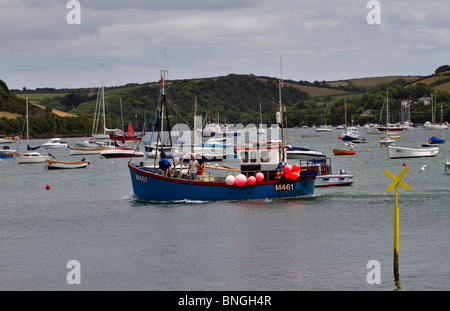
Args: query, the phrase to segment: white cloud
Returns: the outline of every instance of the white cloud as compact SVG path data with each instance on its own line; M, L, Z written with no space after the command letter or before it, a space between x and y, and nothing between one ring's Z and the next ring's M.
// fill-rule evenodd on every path
M444 52L450 46L450 33L446 15L450 6L446 1L425 2L417 0L381 1L382 25L367 25L367 1L336 0L332 1L285 0L279 1L258 0L244 1L215 0L119 1L80 1L82 8L81 25L68 25L66 21L66 1L58 0L0 0L0 28L8 30L0 32L0 71L4 80L12 88L26 86L30 88L49 86L60 87L98 86L99 67L103 59L109 71L108 80L113 85L157 80L164 53L168 55L171 66L171 77L177 79L223 75L230 73L249 73L271 76L279 76L279 57L283 56L283 70L285 78L297 80L327 80L390 74L427 74L435 70L433 66L449 63Z

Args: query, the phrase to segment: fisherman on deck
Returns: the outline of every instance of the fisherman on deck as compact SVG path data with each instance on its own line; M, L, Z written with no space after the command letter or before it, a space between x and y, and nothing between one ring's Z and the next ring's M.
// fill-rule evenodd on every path
M160 159L158 163L161 170L161 172L163 176L167 176L168 169L172 166L171 165L167 158L166 154L163 152L161 152L160 157Z
M189 163L188 171L189 177L190 175L190 180L198 180L197 171L198 173L198 162L195 158L194 155L191 155L191 159Z

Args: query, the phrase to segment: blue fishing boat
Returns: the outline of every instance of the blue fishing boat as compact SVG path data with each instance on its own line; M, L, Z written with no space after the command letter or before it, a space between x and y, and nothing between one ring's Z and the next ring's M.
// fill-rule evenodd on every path
M185 159L172 157L172 165L167 171L163 172L157 167L156 160L147 162L147 156L143 162L132 163L131 158L128 164L134 195L139 198L155 202L192 201L235 201L265 199L272 199L295 198L314 194L315 180L317 173L317 167L298 163L291 165L286 164L286 148L281 140L257 142L253 145L249 144L236 147L236 151L240 164L240 171L222 178L211 174L197 175L193 172L186 174L182 167ZM160 99L158 103L156 116L153 128L151 142L155 133L155 128L163 124L169 123L160 121L166 108L165 83L166 70L161 70L161 84ZM197 155L193 153L184 156L192 156L192 166L190 161L189 167L196 168L195 159ZM158 148L160 140L160 133L164 129L158 129L156 144ZM280 112L276 112L279 117L282 113L280 100ZM282 117L276 118L282 122Z
M278 143L269 142L264 146L244 146L237 149L240 162L240 170L226 176L217 176L210 174L198 176L198 180L191 180L189 175L184 173L175 165L166 176L151 164L147 165L143 162L137 164L129 163L132 184L135 196L151 201L165 202L172 201L235 201L261 199L271 199L294 198L314 194L315 180L318 171L316 166L301 161L296 165L284 165L278 161L281 149ZM179 160L180 166L183 161Z

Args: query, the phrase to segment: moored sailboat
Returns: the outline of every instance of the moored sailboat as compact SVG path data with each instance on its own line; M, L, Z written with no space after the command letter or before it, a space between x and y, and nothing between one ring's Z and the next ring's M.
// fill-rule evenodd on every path
M109 134L109 138L112 140L125 141L139 141L142 139L143 135L136 135L132 126L132 124L130 120L129 122L127 132L117 132L111 133Z
M27 164L46 163L44 162L48 159L54 158L53 157L50 153L46 156L34 151L27 152L22 154L18 152L19 144L17 147L16 153L14 157L19 164ZM27 147L28 145L29 128L28 121L28 101L26 102L27 106L27 110L26 108L27 114L26 118L27 136ZM23 135L23 131L22 129L22 133Z
M445 139L436 137L435 134L435 130L437 129L435 121L436 109L436 105L434 105L433 125L433 135L429 140L428 142L431 144L443 144L445 141ZM441 108L441 116L440 123L438 126L441 138L441 131L442 129L446 129L448 128L446 124L443 124L443 116L442 105ZM433 100L433 94L432 96L432 102ZM433 109L433 103L432 105L432 111ZM435 97L435 102L436 100L436 95Z

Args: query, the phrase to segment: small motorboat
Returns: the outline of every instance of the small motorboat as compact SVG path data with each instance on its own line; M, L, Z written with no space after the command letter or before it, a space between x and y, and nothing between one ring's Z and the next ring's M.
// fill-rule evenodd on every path
M102 157L109 158L128 158L133 157L131 158L138 157L143 157L144 153L138 149L136 149L128 147L117 147L113 149L108 149L101 152L100 154Z
M379 142L381 147L384 147L391 146L395 145L395 140L390 137L390 136L387 135L385 136L381 139L380 140Z
M96 144L97 148L87 147L89 148L78 147L80 148L70 148L70 154L73 155L82 155L95 154L99 154L103 151L107 150L107 149L103 147L98 147Z
M10 149L9 146L3 146L3 149L0 150L0 158L12 158L19 155L19 153Z
M437 147L414 148L399 147L388 146L389 153L389 157L392 158L404 158L425 157L431 157L436 156L439 152L439 148Z
M354 176L349 174L347 174L345 170L341 170L340 169L339 174L319 175L316 176L315 187L337 186L339 186L350 185L354 183Z
M50 154L47 156L41 155L40 153L36 152L27 152L29 153L20 154L17 156L15 156L15 158L19 164L26 164L45 163L47 159L51 159L54 157Z
M90 163L84 159L80 161L66 162L62 161L52 160L46 160L46 168L50 170L55 169L74 169L83 168L87 167Z
M42 147L46 149L57 149L68 148L68 144L66 142L62 141L61 142L61 138L53 138L48 141L48 142L43 144Z
M301 147L294 147L290 145L287 145L287 151L286 151L288 160L289 159L300 159L307 160L321 158L325 158L326 156L322 152L305 148Z
M352 155L356 153L356 151L354 150L335 149L333 149L333 154L336 155Z
M336 155L352 155L356 153L356 149L355 151L354 148L355 144L351 142L347 143L342 143L342 148L340 149L333 149L333 154Z

